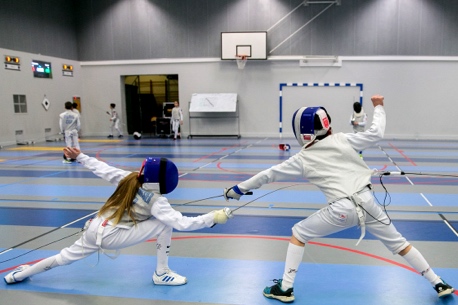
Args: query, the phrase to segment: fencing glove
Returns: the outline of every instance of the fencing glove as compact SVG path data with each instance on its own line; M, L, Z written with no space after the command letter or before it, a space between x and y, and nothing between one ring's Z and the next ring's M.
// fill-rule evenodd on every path
M232 212L229 208L226 207L226 208L219 210L212 211L214 212L214 218L213 220L215 224L224 224L226 223L228 219L233 217Z
M237 185L236 185L232 187L228 189L229 188L225 188L223 194L226 201L230 201L228 200L231 199L239 200L241 196L245 194L245 193L242 192Z

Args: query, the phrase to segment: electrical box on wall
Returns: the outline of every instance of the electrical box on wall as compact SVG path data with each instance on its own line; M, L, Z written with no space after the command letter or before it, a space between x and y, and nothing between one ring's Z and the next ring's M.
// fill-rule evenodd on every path
M68 76L73 77L73 65L65 64L62 65L62 70L63 76Z
M4 57L5 69L10 70L20 70L20 58L16 56L5 55Z

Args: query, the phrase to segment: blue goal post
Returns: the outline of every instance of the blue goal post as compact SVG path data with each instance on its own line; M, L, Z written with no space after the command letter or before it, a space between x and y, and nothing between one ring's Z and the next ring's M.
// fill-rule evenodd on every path
M283 125L282 119L283 113L283 87L359 87L360 91L359 101L362 106L363 104L363 83L280 83L279 88L279 134L280 138L282 137Z

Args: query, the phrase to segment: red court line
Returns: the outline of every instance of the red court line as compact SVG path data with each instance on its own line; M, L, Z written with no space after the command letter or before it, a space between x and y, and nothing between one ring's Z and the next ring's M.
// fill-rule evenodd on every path
M193 161L193 162L197 162L203 159L209 158L210 157L221 152L223 152L231 148L242 146L243 143L239 143L241 144L235 144L229 147L224 147L220 149L220 150L205 156L203 156L200 158Z
M389 143L390 146L400 154L408 161L414 166L417 166L415 162L405 155L403 151L394 146L393 144Z
M1 270L0 269L0 273L7 272L13 270L19 266L19 265L15 266L5 269ZM31 265L36 263L44 259L40 259L32 261L22 264L20 265L28 264L26 265Z
M173 237L172 240L202 239L262 239L266 240L289 241L290 237L259 236L243 235L204 235L202 236L185 236ZM326 247L349 252L369 257L386 262L393 265L400 267L415 273L419 274L416 270L406 265L373 254L340 246L333 245L319 242L314 242L312 241L307 243L309 244L319 246ZM14 269L18 266L14 266L0 271L0 273L6 272ZM24 264L33 264L42 260L43 259L32 261ZM156 241L156 239L150 239L145 242L152 242ZM453 293L458 295L458 289Z
M224 171L237 174L243 174L248 175L247 173L235 171L230 170L226 169L221 166L222 162L218 162L217 164L217 168L223 171Z
M284 241L289 241L291 237L284 237L262 236L238 235L207 235L205 236L188 236L172 237L173 240L198 239L252 239L262 239ZM413 272L418 274L418 272L412 268L406 265L398 263L398 262L391 260L375 255L365 252L344 247L318 242L314 242L312 241L307 243L310 244L325 247L332 248L357 254L369 257L383 261L395 265ZM152 239L147 241L148 243L156 240Z

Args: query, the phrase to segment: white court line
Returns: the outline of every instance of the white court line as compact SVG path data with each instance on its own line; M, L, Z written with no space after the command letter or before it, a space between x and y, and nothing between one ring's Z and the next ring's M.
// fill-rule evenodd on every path
M59 229L61 229L71 225L79 221L89 217L99 212L97 211L94 212L89 214L78 219L68 223L64 225L51 230L33 238L21 243L11 247L7 249L0 252L0 256L1 255L10 251L22 245L34 240L51 233Z
M444 216L440 213L438 213L438 214L442 220L457 237L458 237L458 233ZM378 145L379 149L383 152L396 168L400 171L402 171L399 167L383 149L380 145ZM433 205L431 203L423 193L420 193L421 196L426 202L429 206L433 207ZM403 175L412 186L416 185L410 180L410 178L404 175Z
M237 153L252 146L268 139L269 138L265 138L255 142L254 144L249 144L239 149L220 157L204 165L198 167L192 170L193 172L206 167L207 166L212 164L215 162L219 161L228 157L229 156ZM178 177L180 177L184 176L190 173L188 172L182 174Z

